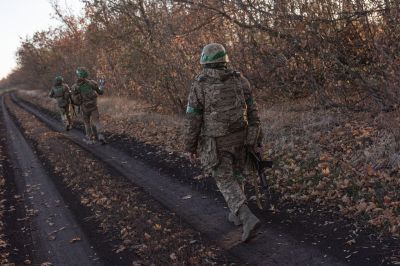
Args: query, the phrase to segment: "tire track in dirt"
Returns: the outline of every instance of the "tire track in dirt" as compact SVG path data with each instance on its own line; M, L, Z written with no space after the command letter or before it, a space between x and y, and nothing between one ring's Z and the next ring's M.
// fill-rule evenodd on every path
M217 242L224 248L250 264L255 265L343 265L337 259L322 253L316 248L300 242L288 235L271 230L264 226L256 239L248 244L239 244L240 231L227 222L225 204L218 203L212 198L197 191L193 191L191 187L183 184L148 167L143 163L110 146L86 145L82 140L84 135L75 129L65 135L73 141L96 156L103 161L111 166L136 184L142 187L165 206L174 211L195 228ZM56 121L14 98L17 104L33 114L56 131L62 131L62 126ZM189 195L190 199L184 201L184 197Z
M26 205L22 196L18 194L16 186L17 181L14 175L11 163L7 149L7 137L4 122L2 118L2 111L0 107L0 265L21 265L32 261L31 242L31 237L25 209Z
M109 250L102 250L114 259L105 258L101 256L106 265L133 265L180 265L184 264L197 265L235 265L236 259L224 256L225 252L202 237L202 235L192 229L177 216L166 209L143 190L135 186L129 181L92 155L64 137L62 133L58 133L51 130L31 114L11 102L8 98L6 103L27 138L31 142L62 195L70 202L76 202L72 206L75 214L80 209L90 209L87 214L90 225L98 236L105 235L107 239L103 239Z
M49 262L55 265L102 265L97 256L91 247L83 231L81 230L67 206L50 180L42 167L40 162L9 115L4 103L4 97L1 101L3 117L6 126L9 152L11 159L17 166L15 175L19 180L17 187L18 191L30 205L30 212L31 226L30 231L32 238L33 257L34 264L39 264Z

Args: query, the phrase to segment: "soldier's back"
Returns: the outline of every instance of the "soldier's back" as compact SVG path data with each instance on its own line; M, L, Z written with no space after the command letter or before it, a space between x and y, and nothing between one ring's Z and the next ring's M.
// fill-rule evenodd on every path
M205 69L202 74L198 78L198 82L203 89L204 97L204 133L209 136L218 137L230 134L245 128L247 126L246 105L240 73L229 69Z

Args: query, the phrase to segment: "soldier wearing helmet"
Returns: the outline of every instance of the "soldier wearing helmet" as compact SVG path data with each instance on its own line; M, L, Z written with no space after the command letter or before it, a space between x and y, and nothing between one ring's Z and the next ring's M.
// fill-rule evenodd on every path
M63 81L63 77L61 76L57 76L54 81L54 85L51 89L49 95L50 98L53 98L57 100L57 104L60 112L62 121L66 131L70 130L72 126L71 119L70 109L69 107L71 102L70 101L70 90L69 86L65 83Z
M98 140L104 143L105 139L101 131L102 129L101 124L99 118L99 113L97 105L97 95L102 95L104 92L102 88L98 86L98 85L95 81L88 79L89 74L86 68L82 67L78 67L76 71L77 79L76 83L72 87L72 99L74 104L81 106L81 109L84 123L86 136L86 140L91 143L94 140Z
M242 241L246 241L252 238L260 223L259 219L251 212L246 203L246 198L239 179L244 176L249 176L254 172L246 158L246 149L255 149L261 144L262 138L260 122L257 109L248 80L239 72L228 68L229 59L225 49L221 44L213 43L204 46L199 63L204 67L201 73L196 77L191 86L188 100L185 130L185 149L192 162L197 160L197 153L204 169L212 175L230 210L228 219L238 225L243 225Z

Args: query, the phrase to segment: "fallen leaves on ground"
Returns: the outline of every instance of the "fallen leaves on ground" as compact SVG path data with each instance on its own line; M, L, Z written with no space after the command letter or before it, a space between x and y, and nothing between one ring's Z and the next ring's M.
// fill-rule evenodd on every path
M76 242L81 241L81 238L79 237L75 237L71 239L70 242L72 244Z
M367 113L344 112L340 109L294 112L287 108L262 110L266 145L266 156L275 160L274 168L268 171L268 180L271 190L280 195L279 203L305 204L312 206L317 204L319 209L337 213L354 221L365 227L371 226L382 233L400 237L400 168L399 139L398 135L400 122L399 112L375 114ZM170 151L182 152L182 142L183 122L181 118L169 117L143 112L133 117L115 116L110 109L103 108L102 118L106 125L106 130L113 134L127 135L154 145L159 145ZM51 110L50 105L38 97L30 97L25 98L38 105ZM174 118L177 122L171 123ZM273 211L278 207L273 206Z
M105 165L89 153L70 141L64 138L62 134L54 133L36 118L17 106L10 105L10 109L24 128L28 138L34 141L39 152L50 164L56 178L60 178L64 185L76 195L82 205L89 208L93 218L98 225L101 233L109 235L115 245L112 251L122 256L133 252L138 255L143 263L147 265L156 262L161 265L169 265L172 261L178 265L187 262L196 265L214 264L218 261L228 262L219 248L203 240L199 234L187 225L181 222L179 218L173 214L141 189L108 169ZM76 242L78 238L73 238L70 243Z

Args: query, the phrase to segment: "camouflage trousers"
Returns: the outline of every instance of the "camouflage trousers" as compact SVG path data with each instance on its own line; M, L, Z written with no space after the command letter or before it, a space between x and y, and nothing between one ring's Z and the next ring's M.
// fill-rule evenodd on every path
M212 169L212 175L216 182L217 186L222 194L229 208L232 213L236 214L241 206L246 202L246 197L241 185L241 182L235 177L234 172L234 158L232 154L228 152L219 152L219 164Z
M90 138L91 137L95 136L95 134L97 134L101 133L102 128L99 117L99 112L97 106L95 109L88 111L90 110L82 110L83 119L85 128L86 136ZM96 131L94 134L93 129L93 127Z
M60 107L59 110L61 117L62 123L63 121L64 126L70 126L72 124L71 115L69 108L69 105L65 107Z

